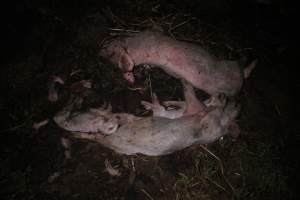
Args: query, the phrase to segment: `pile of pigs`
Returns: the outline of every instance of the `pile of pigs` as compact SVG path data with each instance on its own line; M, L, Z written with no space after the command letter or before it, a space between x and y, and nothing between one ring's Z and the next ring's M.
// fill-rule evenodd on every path
M125 38L118 38L105 44L100 51L100 55L119 67L122 71L124 78L131 83L135 81L133 70L134 66L145 64L161 68L170 75L181 80L183 87L185 101L168 101L160 102L155 94L152 102L141 101L145 109L154 111L152 116L140 117L127 113L113 113L110 106L98 108L91 108L87 111L83 112L72 113L72 108L81 103L81 98L70 103L61 111L54 116L54 120L59 127L71 132L73 137L96 141L105 146L119 153L130 155L139 153L153 156L169 154L195 144L207 144L215 141L226 134L237 137L240 131L239 127L235 121L240 109L234 98L241 89L244 79L248 78L256 64L256 60L244 68L236 61L220 60L196 45L175 40L158 32L144 31ZM203 90L211 96L208 100L202 102L195 96L194 87Z

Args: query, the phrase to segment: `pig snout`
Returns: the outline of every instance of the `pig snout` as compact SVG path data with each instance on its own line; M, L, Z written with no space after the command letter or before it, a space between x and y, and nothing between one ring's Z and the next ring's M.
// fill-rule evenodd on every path
M124 72L123 75L124 79L130 83L131 84L133 84L135 82L135 78L133 72Z
M132 84L136 81L135 80L133 73L134 64L133 60L122 46L121 42L117 41L114 41L109 45L102 48L100 52L100 56L107 59L111 62L119 67L123 73L123 76L125 80Z

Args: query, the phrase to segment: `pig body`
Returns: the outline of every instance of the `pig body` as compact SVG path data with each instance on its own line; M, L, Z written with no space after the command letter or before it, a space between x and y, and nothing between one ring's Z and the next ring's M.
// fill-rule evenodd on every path
M238 108L231 104L227 105L224 103L220 106L208 108L203 105L197 100L193 91L190 86L185 86L186 109L182 116L174 119L165 118L160 116L160 112L156 112L158 116L145 117L141 118L130 114L120 113L109 114L100 110L98 113L104 112L106 117L111 116L119 120L118 127L113 133L106 135L99 132L90 132L90 127L86 125L86 131L84 124L90 125L90 118L81 121L81 127L72 127L72 133L74 137L92 140L102 144L107 147L119 153L130 155L139 153L154 156L168 154L187 147L197 143L205 144L213 142L223 135L227 134L230 127L238 113ZM61 123L59 120L64 121L65 116L61 117L59 113L54 119L59 126L70 131L70 126L65 123ZM92 121L100 121L105 125L108 121L104 122L102 116ZM71 123L72 118L67 122L74 125ZM90 117L89 112L86 115Z
M204 91L211 95L215 95L221 93L231 96L235 95L242 87L243 79L248 77L255 66L256 62L251 63L249 66L242 70L237 61L223 60L219 60L214 56L210 54L202 48L194 44L178 41L157 32L153 32L145 31L137 34L131 37L121 39L117 39L108 44L101 50L100 55L108 59L112 62L117 65L123 70L125 79L131 82L134 82L134 77L132 72L134 65L147 64L157 66L161 68L172 76L186 80L195 87Z
M156 156L169 154L175 151L183 149L194 144L207 144L213 142L222 136L228 133L228 126L225 114L221 109L215 109L204 116L198 115L192 115L174 119L171 119L159 117L148 117L137 120L133 123L129 123L119 127L116 132L108 136L98 133L89 134L80 132L73 133L73 136L83 139L93 140L119 153L130 155L139 153L152 156Z

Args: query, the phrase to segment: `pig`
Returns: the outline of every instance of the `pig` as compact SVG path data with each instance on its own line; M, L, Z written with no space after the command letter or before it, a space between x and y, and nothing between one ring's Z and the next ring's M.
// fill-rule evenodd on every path
M241 67L238 61L224 60L220 60L206 51L201 47L194 44L178 41L166 36L159 32L146 31L135 34L131 37L115 39L109 43L104 44L102 49L100 51L100 56L109 60L123 71L124 78L131 83L134 83L133 69L135 65L146 64L159 67L169 74L177 78L183 79L187 81L195 87L204 91L213 96L222 93L228 96L233 96L239 92L243 84L243 80L249 77L256 64L256 60L243 69Z
M76 125L72 122L73 118L66 120L66 115L61 116L60 112L54 117L54 121L62 128L71 131L72 136L76 138L86 139L97 142L121 154L131 155L140 153L145 155L154 156L166 155L185 148L194 144L205 144L213 142L233 129L230 127L236 127L234 120L239 112L239 107L233 103L227 104L221 98L220 105L207 107L196 98L193 87L188 83L184 82L185 109L182 115L173 119L164 116L160 116L160 112L155 112L158 116L139 117L126 113L111 113L110 111L98 109L98 115L93 116L97 119L85 118L85 116L91 116L94 111L89 111L81 117L80 127ZM104 134L100 131L93 132L94 128L90 129L91 121L96 121L102 125L108 122L108 120L104 121L103 119L108 116L119 120L115 125L117 128L109 134ZM100 112L103 115L100 118Z

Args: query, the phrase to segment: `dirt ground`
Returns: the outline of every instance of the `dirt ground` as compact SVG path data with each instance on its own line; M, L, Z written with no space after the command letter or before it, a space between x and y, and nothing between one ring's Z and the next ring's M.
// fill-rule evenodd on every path
M2 94L0 98L1 119L0 140L0 191L1 199L143 199L154 200L207 199L297 199L299 191L297 191L299 159L297 153L300 137L295 105L299 84L296 73L289 60L289 38L285 26L285 20L288 9L280 2L269 4L260 4L254 1L245 1L243 5L237 1L205 1L201 4L191 0L179 1L136 1L132 0L120 1L25 1L21 3L13 3L2 12L6 22L3 26L0 81ZM91 107L108 102L112 104L113 112L127 112L139 115L146 114L140 104L140 100L150 100L151 92L155 91L161 100L175 100L182 99L182 88L180 82L159 69L145 70L138 66L135 71L138 80L135 86L128 85L122 78L121 71L98 56L102 42L111 38L153 28L152 26L161 27L165 33L179 40L197 43L220 58L237 59L246 56L249 60L258 59L258 64L238 96L243 108L237 120L242 130L240 138L235 141L226 136L214 143L206 146L196 145L170 155L155 157L139 155L129 156L117 154L97 143L71 138L71 158L66 160L60 137L69 137L68 132L61 129L52 121L37 131L32 128L33 123L52 118L66 103L71 96L83 95L70 90L72 84L81 80L91 80L94 86L85 92L86 106ZM65 85L58 88L59 100L52 104L47 98L50 79L52 75L60 75L65 81ZM203 92L198 91L199 98L203 99L207 97ZM113 169L108 170L107 163L110 163Z

